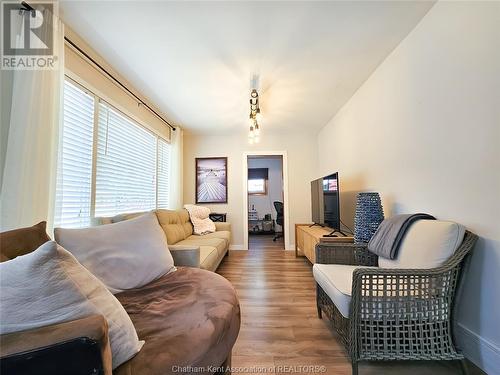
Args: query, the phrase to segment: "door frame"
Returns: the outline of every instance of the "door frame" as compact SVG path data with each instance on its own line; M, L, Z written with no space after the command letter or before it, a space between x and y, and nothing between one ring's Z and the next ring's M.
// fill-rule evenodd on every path
M243 153L242 167L243 173L243 207L244 239L243 248L247 250L249 249L248 221L248 156L282 156L282 168L284 211L284 224L283 228L284 232L284 246L285 250L294 250L290 244L290 232L291 224L290 226L288 183L288 170L287 151L251 151Z

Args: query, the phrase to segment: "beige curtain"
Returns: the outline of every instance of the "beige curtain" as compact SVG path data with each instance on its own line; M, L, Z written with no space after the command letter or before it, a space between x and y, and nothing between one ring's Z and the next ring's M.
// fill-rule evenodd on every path
M47 220L50 228L52 223L56 178L56 170L60 123L62 119L62 91L64 79L64 26L60 20L56 19L54 29L54 50L58 59L57 70L15 70L2 75L2 94L7 96L2 102L2 137L1 168L2 174L0 200L0 227L1 231L31 225L43 220ZM52 15L44 11L44 19L52 19ZM17 28L21 31L22 23L22 16ZM44 23L45 27L53 27L51 22ZM5 89L4 82L8 84Z
M177 126L176 131L171 131L171 171L170 180L171 178L169 200L170 198L169 207L171 209L181 209L183 206L183 132L181 128Z

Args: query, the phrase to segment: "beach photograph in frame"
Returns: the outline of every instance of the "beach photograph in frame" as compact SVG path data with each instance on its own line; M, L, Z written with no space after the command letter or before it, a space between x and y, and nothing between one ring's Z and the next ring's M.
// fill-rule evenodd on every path
M227 203L227 157L214 157L210 158L196 158L196 204L205 203Z

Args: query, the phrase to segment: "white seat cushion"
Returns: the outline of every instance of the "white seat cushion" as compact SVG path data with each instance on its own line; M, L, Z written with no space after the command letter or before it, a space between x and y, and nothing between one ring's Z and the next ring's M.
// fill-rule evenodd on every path
M346 265L330 264L314 264L313 269L313 274L316 281L330 298L342 315L347 318L349 317L352 288L353 271L358 268L377 268L375 267L367 267Z
M387 259L379 257L378 262L380 268L399 268L403 269L414 268L426 269L438 267L445 263L448 258L453 254L463 241L465 231L465 227L459 224L453 222L433 220L419 220L412 224L405 235L398 251L396 259Z

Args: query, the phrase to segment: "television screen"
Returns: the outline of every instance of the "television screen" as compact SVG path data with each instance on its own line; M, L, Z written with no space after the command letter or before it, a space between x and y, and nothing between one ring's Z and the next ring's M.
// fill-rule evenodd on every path
M318 180L311 181L311 190L312 212L312 223L323 225L323 214L319 208L322 204L321 205L323 191L322 190L322 179Z
M324 217L324 225L325 225L333 229L340 229L339 199L338 182L338 174L337 173L330 175L323 178L323 195Z
M329 227L329 228L339 230L340 228L340 216L339 193L338 173L332 174L311 182L312 221L316 224Z

